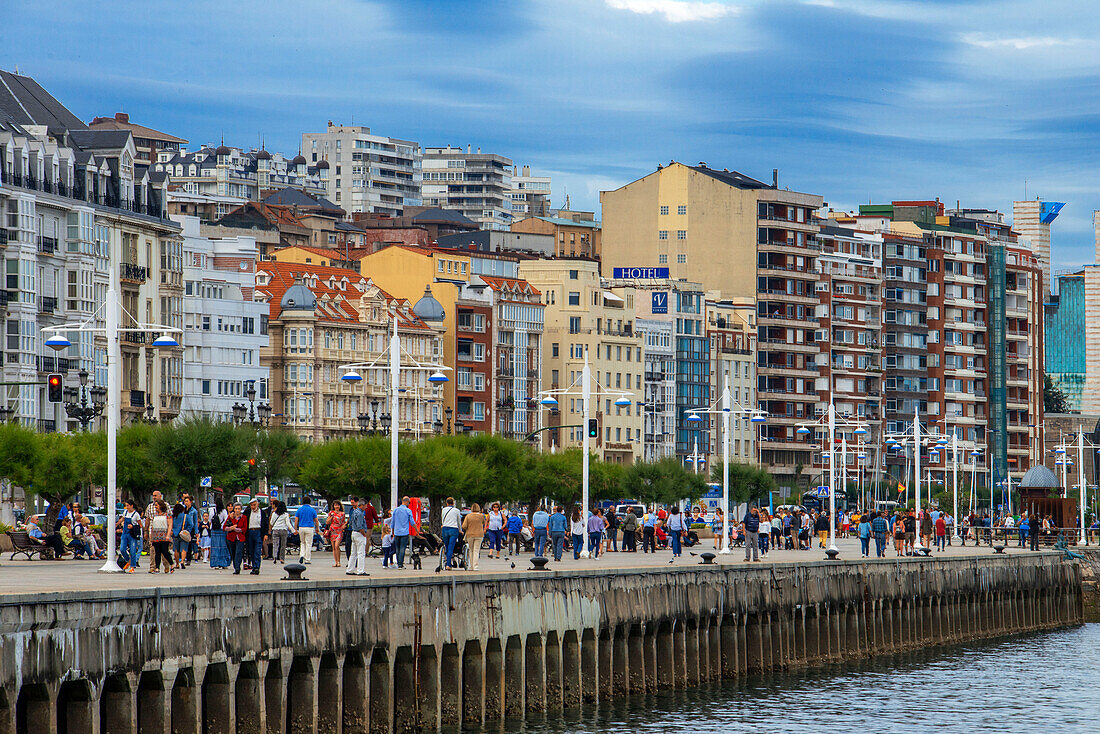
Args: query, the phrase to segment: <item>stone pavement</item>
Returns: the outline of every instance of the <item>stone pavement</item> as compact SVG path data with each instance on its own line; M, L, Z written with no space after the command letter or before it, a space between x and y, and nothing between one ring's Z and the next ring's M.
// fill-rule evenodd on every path
M170 574L148 574L150 559L142 558L143 568L133 574L97 574L103 561L44 561L8 560L10 553L0 559L0 595L61 591L98 591L118 589L161 588L209 585L227 587L279 580L285 576L281 567L266 560L262 562L260 575L254 576L245 571L238 576L227 570L198 565ZM697 554L714 550L708 538L695 548L685 549L682 558L673 561L670 550L659 551L655 554L631 553L608 553L597 559L574 560L570 554L557 564L551 560L548 567L553 571L567 573L572 570L692 567L701 562ZM376 581L390 579L405 581L426 577L438 579L442 576L435 573L436 558L425 558L422 569L414 570L408 561L404 570L382 568L380 557L371 557L367 562L370 578ZM308 580L330 581L349 580L342 567L334 569L332 554L315 552L305 574ZM483 573L526 573L530 566L530 554L498 559L487 559L483 551L479 571ZM809 563L825 560L824 552L816 547L808 551L773 551L756 566L768 563ZM839 539L840 561L860 561L858 539ZM947 549L946 556L988 556L993 550L984 545L979 549L969 543L966 547L952 546ZM718 557L716 562L722 565L745 565L743 548L734 548L731 554ZM1014 541L1005 551L1011 554L1030 552L1016 546ZM475 573L464 571L449 572L464 578L476 577ZM886 561L896 558L892 548L887 548ZM933 557L945 555L933 552Z

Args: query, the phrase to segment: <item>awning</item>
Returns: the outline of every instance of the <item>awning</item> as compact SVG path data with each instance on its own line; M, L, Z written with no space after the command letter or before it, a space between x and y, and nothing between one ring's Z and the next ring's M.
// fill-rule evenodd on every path
M605 300L615 301L620 303L624 303L624 300L620 297L611 292L605 291L603 294Z

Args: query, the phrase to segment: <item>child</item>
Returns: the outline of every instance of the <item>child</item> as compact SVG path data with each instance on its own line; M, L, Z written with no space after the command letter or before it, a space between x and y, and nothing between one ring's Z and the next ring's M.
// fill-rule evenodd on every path
M211 541L209 511L204 509L200 525L200 538L199 545L202 556L203 562L209 563L211 548Z
M393 545L393 539L394 537L391 525L391 511L386 510L383 520L383 536L382 540L383 560L383 568L388 568L391 563L394 559L395 549Z

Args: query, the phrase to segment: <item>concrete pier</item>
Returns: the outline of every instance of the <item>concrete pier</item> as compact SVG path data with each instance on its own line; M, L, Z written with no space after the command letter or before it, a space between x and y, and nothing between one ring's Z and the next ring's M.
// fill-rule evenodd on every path
M198 734L202 732L390 734L520 718L637 693L686 687L706 681L789 670L936 645L1080 623L1083 618L1081 566L1052 552L1023 556L634 569L594 567L566 572L463 575L408 579L319 581L0 595L0 734L23 732Z

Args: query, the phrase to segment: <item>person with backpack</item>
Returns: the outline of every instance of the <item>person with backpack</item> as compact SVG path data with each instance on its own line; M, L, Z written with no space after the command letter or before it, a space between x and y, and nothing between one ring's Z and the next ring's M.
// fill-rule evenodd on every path
M861 554L863 558L869 557L869 546L872 534L872 524L868 514L864 513L860 518L857 528L857 532L861 545Z
M523 545L523 522L519 513L513 512L508 516L506 521L507 531L507 553L510 555L519 555Z
M883 513L879 512L874 514L871 524L871 529L875 540L877 557L885 557L886 539L889 532L889 523Z

